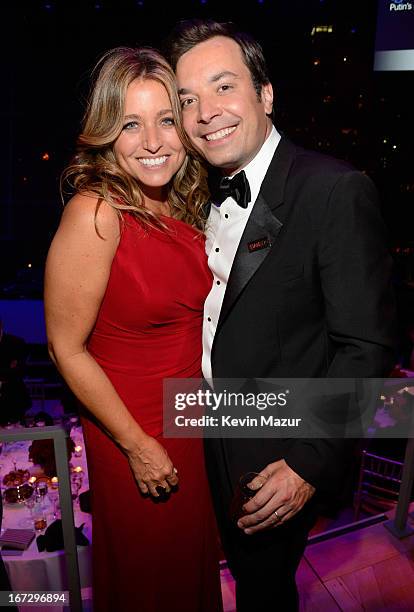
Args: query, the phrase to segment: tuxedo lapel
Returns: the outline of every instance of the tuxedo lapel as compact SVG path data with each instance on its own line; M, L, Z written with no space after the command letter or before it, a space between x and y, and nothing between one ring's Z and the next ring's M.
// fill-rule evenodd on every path
M265 260L281 229L286 212L283 208L285 183L297 148L283 137L280 142L264 179L260 193L255 203L238 247L232 267L227 286L219 318L216 334L226 318L236 300L255 273ZM280 207L280 215L271 212Z
M238 247L229 278L219 318L218 327L222 324L234 302L265 259L283 224L273 215L261 194L259 194L252 211Z

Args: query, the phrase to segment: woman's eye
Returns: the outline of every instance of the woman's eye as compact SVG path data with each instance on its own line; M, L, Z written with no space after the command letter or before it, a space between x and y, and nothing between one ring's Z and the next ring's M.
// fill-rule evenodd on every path
M170 117L167 117L162 120L163 125L170 126L174 126L175 124L174 118Z
M128 130L133 129L138 127L138 123L135 121L131 121L124 124L123 129L124 130Z
M232 86L227 84L224 84L219 87L219 91L229 91L227 90L232 89Z

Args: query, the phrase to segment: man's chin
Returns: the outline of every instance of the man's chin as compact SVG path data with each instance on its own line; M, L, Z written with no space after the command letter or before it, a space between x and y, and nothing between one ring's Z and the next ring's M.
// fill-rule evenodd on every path
M205 160L213 167L219 168L229 174L236 170L238 166L236 161L224 155L215 155L207 154L204 150L204 152L200 151L200 153Z

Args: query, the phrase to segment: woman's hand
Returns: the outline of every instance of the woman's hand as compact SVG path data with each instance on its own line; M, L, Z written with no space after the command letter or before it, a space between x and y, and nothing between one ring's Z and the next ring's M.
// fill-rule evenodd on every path
M136 450L126 452L132 470L141 492L145 494L149 493L155 497L160 497L156 487L162 487L166 493L170 492L172 486L176 486L178 483L177 471L174 467L166 451L162 445L158 443L156 439L147 435L144 440Z

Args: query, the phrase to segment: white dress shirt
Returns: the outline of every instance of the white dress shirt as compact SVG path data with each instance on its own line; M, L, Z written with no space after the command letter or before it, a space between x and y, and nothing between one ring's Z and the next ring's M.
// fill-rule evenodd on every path
M205 302L204 309L203 332L203 351L202 366L203 374L206 379L212 379L211 351L227 284L235 255L241 238L259 192L266 173L280 140L281 136L273 126L268 137L255 157L244 169L251 190L251 200L246 209L240 207L234 199L229 197L218 207L212 204L206 227L206 252L208 256L208 264L214 276L212 288Z

